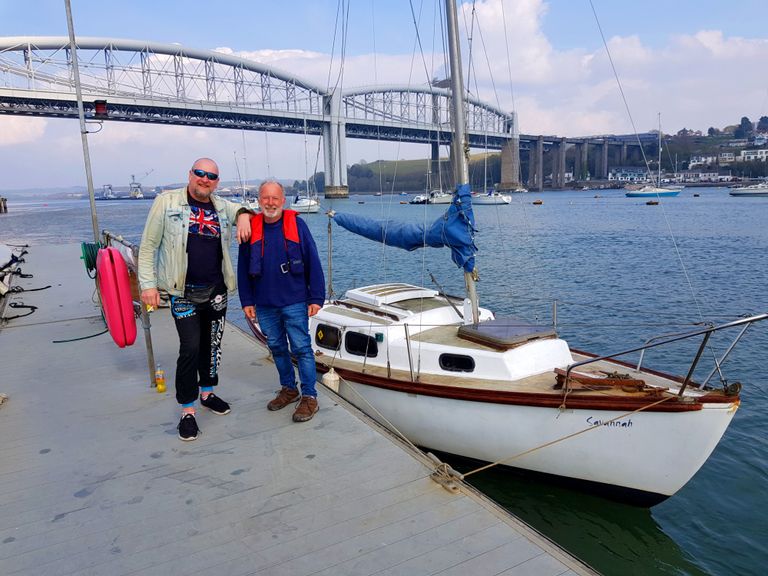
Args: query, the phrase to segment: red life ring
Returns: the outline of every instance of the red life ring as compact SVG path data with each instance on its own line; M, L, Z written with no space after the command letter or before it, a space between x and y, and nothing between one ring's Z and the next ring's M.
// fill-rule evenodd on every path
M127 266L118 250L112 247L99 249L97 256L96 265L99 291L103 310L108 329L115 343L121 348L132 345L135 341L137 332Z

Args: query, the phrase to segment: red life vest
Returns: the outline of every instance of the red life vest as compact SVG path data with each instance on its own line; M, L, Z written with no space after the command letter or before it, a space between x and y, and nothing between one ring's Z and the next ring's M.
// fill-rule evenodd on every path
M285 239L299 244L299 236L296 218L299 212L290 209L286 209L282 211L283 231ZM263 235L264 217L263 213L257 213L251 217L251 236L250 243L253 244L258 241L263 240Z
M298 212L285 209L282 213L282 227L286 252L288 260L285 264L286 268L283 272L289 271L293 274L304 275L303 258L301 252L297 220ZM250 243L251 247L248 271L251 276L260 276L262 272L263 258L265 245L264 238L264 216L261 212L251 216L251 234Z

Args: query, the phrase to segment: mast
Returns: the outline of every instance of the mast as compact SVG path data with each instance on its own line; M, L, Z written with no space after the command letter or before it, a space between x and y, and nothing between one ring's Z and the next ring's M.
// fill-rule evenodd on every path
M660 111L658 114L658 157L657 180L656 184L657 188L661 188L661 170L662 148L662 138L660 116Z
M468 185L468 146L466 137L463 88L463 79L460 50L457 12L455 0L445 0L448 34L450 74L452 98L451 99L451 110L454 130L452 144L454 171L456 186ZM471 303L473 324L479 323L479 310L476 289L476 273L464 271L464 275L467 297Z
M99 229L98 225L92 174L88 144L87 133L88 133L85 120L84 109L76 48L76 44L70 0L65 0L65 5L72 61L73 75L74 78L82 144L87 183L91 212L91 216L94 239L95 244L99 244Z

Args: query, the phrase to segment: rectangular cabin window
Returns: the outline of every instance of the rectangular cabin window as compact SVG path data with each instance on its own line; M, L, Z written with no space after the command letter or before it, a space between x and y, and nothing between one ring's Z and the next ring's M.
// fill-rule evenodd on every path
M339 350L341 341L341 332L339 328L325 324L318 324L315 334L315 343L320 347L332 350Z
M364 334L350 331L345 334L345 343L346 351L354 355L372 357L376 357L378 354L378 345L375 338Z
M439 358L439 365L444 370L452 372L473 372L475 368L475 364L474 359L470 356L454 354L441 354Z

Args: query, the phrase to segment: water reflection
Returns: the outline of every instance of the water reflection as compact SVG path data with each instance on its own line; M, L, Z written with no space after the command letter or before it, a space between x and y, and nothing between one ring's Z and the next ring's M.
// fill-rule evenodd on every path
M600 497L568 489L515 470L497 467L468 477L467 481L514 514L603 574L607 575L680 575L703 576L707 574L662 529L654 519L651 510L635 507L606 500ZM474 468L474 462L440 454L458 470L467 471Z

